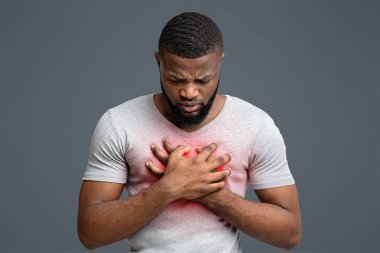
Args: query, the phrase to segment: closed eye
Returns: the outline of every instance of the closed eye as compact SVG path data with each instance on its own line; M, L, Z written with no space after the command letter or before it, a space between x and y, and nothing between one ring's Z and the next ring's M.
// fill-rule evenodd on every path
M210 82L210 80L197 79L194 81L200 84L206 84ZM173 83L181 83L186 82L186 80L176 79L170 79L170 82Z
M211 81L209 80L198 80L196 81L202 84L206 84Z

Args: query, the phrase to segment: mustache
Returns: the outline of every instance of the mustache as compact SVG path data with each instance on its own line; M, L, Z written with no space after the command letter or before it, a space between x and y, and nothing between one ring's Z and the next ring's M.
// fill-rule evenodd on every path
M218 80L217 86L214 91L207 104L204 104L204 101L200 102L202 105L200 109L199 114L195 116L184 116L179 108L182 102L183 106L196 106L199 101L181 98L181 100L175 104L173 104L173 103L166 93L166 92L163 86L162 80L160 80L161 88L164 97L171 111L171 116L174 122L176 122L182 124L192 124L190 125L200 124L207 116L212 106L218 90L220 80Z
M192 101L184 101L179 103L180 105L185 106L189 106L189 107L203 104L204 103L194 101L190 100Z

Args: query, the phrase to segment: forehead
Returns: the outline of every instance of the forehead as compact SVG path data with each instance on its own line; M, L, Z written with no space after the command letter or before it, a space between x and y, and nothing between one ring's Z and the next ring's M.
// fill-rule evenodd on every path
M163 71L168 74L183 76L182 75L188 76L186 75L194 75L198 76L203 75L210 75L214 74L219 71L221 60L221 55L218 53L210 53L201 57L191 59L183 58L174 54L168 52L164 52L160 54L162 65Z

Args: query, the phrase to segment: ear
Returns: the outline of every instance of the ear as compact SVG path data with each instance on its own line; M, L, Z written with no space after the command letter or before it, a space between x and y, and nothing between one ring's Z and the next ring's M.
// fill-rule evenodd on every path
M220 57L219 62L219 66L221 66L224 58L224 52L223 52Z
M156 62L159 68L160 66L160 53L157 51L155 51L154 54L156 61Z

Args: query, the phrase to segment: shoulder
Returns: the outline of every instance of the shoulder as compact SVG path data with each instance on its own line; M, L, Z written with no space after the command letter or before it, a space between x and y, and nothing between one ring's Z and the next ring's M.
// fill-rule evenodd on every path
M129 126L134 125L134 123L140 122L143 118L150 117L148 112L152 110L151 104L152 94L148 95L141 96L124 102L123 103L108 109L103 114L99 121L98 125L105 125L113 128L118 133L120 133Z
M115 117L124 115L127 113L137 113L135 112L142 113L140 112L146 110L151 107L150 106L151 101L152 97L152 94L148 94L150 95L145 95L126 101L123 103L108 109L111 115L115 116Z
M124 124L126 120L127 121L130 122L132 118L133 119L137 120L141 117L142 117L149 114L147 113L152 111L152 94L148 94L150 95L146 95L134 98L116 106L108 109L107 111L110 115L110 116L115 123Z
M233 117L237 117L239 118L239 122L246 122L252 124L253 122L256 126L261 125L262 121L265 121L271 118L267 112L253 104L240 98L229 95L225 95L228 97L229 101L228 105L229 110L229 114Z

